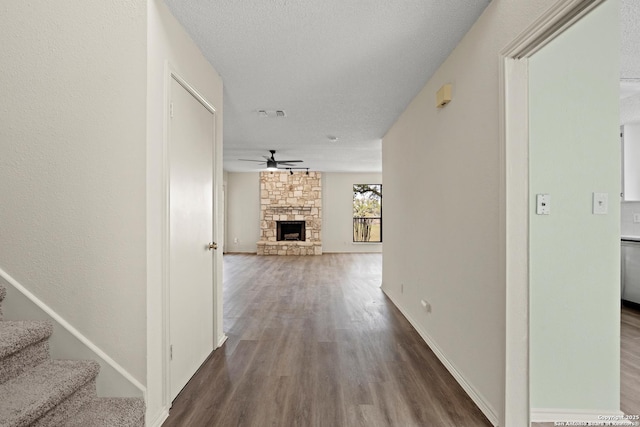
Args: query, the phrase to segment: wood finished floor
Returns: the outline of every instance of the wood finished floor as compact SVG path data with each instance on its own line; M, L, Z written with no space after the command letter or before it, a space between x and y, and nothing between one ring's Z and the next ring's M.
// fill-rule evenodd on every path
M640 311L623 306L621 314L621 394L620 398L621 410L628 415L640 415ZM532 427L552 427L555 423L532 423Z
M491 425L407 321L380 290L382 257L378 254L330 254L321 256L297 257L260 257L252 255L224 255L224 327L229 339L222 348L215 351L176 399L164 426L257 426L331 426L383 426L416 427L433 426L470 427Z
M634 415L640 415L640 311L623 306L621 316L621 410L627 414Z

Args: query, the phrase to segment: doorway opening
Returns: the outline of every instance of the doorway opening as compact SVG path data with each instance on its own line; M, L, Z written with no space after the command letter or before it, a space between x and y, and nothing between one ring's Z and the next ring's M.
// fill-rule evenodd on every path
M506 344L505 421L506 426L528 425L530 421L530 395L529 382L532 364L530 356L531 344L530 322L532 321L531 300L533 266L530 257L530 250L537 244L537 240L532 241L530 225L535 213L535 193L540 190L530 186L535 183L532 173L530 154L530 60L534 56L601 5L604 1L581 1L567 0L558 2L543 16L521 35L502 52L504 63L502 70L503 91L503 150L505 165L503 172L504 242L506 297ZM555 219L561 216L557 207ZM585 205L591 208L590 198ZM560 102L564 99L560 97L555 102ZM538 412L535 416L541 422ZM610 193L615 193L610 189L606 190Z

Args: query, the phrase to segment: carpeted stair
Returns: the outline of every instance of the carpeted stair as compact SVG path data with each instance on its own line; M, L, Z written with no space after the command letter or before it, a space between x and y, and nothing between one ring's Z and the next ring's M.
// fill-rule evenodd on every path
M48 426L65 427L144 427L144 401L139 398L98 398L96 394L96 377L99 371L99 365L94 361L70 360L52 360L49 355L48 339L53 331L52 323L45 321L3 321L1 308L7 290L0 284L0 427Z

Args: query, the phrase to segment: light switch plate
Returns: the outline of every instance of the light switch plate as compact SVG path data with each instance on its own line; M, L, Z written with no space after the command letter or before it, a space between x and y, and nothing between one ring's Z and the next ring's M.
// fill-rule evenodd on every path
M593 215L604 215L608 213L608 193L597 193L593 192Z
M550 194L536 194L536 215L550 215Z
M634 213L633 216L633 222L636 223L640 223L640 213Z

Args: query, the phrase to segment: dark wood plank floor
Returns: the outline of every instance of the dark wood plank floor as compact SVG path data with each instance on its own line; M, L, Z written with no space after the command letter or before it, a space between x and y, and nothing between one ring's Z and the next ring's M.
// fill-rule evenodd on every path
M621 410L627 414L632 415L640 415L640 310L623 307L621 315Z
M320 256L298 257L260 257L252 255L224 255L224 326L229 339L221 349L215 351L176 399L164 426L279 426L364 426L438 426L467 427L491 425L406 320L380 290L382 257L378 254L332 254Z

